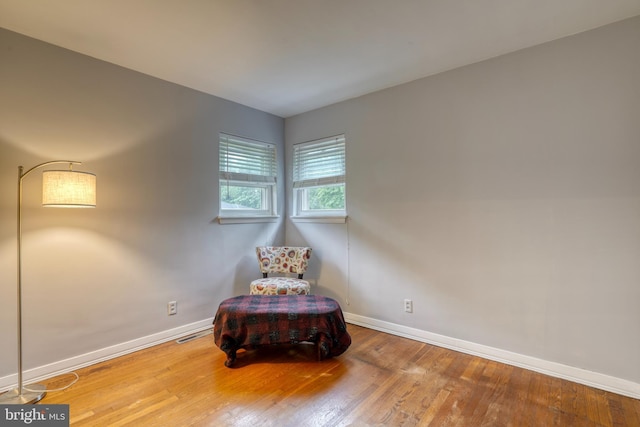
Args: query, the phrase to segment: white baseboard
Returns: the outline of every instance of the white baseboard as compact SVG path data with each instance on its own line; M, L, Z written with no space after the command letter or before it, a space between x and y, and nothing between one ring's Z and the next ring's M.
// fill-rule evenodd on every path
M480 357L545 374L633 398L640 399L640 384L626 380L586 370L515 353L467 341L457 339L421 330L350 313L344 312L346 322L360 326L399 336Z
M614 377L495 348L396 324L345 312L345 320L349 323L391 334L511 365L630 397L640 399L640 384ZM203 331L212 327L213 318L211 318L147 336L25 371L23 377L25 384L32 383L150 347L194 333ZM16 387L17 374L0 377L0 392Z
M200 332L207 329L212 328L213 318L203 320L182 326L98 350L28 370L23 373L23 380L25 384L36 382L104 361L115 358L166 342L194 333ZM0 377L0 391L8 390L15 387L18 381L17 374Z

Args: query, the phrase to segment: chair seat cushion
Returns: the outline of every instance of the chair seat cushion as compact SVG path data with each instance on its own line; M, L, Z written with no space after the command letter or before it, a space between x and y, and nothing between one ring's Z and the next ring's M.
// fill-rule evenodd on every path
M281 277L269 277L252 281L250 285L250 295L305 295L310 294L310 286L308 281L293 278Z

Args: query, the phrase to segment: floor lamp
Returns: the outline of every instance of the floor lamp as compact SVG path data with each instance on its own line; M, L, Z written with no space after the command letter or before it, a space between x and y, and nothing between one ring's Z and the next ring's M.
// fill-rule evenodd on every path
M24 404L35 403L42 399L46 393L46 387L41 384L32 384L27 387L23 385L22 350L22 217L22 180L33 171L40 168L54 164L69 164L69 170L49 170L43 171L43 207L96 207L96 178L94 174L72 170L73 164L81 164L80 162L59 160L46 162L35 166L25 172L22 166L18 166L17 237L17 333L18 355L18 383L16 388L0 395L0 404Z

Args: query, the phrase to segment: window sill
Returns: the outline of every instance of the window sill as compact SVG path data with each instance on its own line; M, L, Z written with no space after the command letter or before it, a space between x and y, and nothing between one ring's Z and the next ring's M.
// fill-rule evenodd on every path
M227 217L219 216L216 218L219 224L235 224L258 223L274 223L278 221L279 216L249 216Z
M291 218L292 222L301 223L346 223L347 217L346 215L342 216L333 215L331 216L292 216Z

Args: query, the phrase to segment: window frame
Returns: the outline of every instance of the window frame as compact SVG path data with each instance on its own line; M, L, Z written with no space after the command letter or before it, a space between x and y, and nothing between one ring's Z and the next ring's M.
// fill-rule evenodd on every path
M345 222L347 217L346 166L346 138L344 134L333 136L300 143L293 145L292 180L293 210L292 220L298 222ZM309 189L334 186L344 186L344 209L308 209L308 193ZM322 161L318 162L323 156L312 153L321 149L329 150L330 166L323 171ZM304 162L313 165L308 168L304 169ZM336 162L341 164L339 168L335 168ZM334 153L330 154L333 149Z
M278 218L277 211L277 148L275 144L221 132L219 136L219 178L218 182L219 198L219 212L218 219L219 223L273 222ZM224 186L249 187L262 189L261 209L251 209L223 208L223 196ZM230 163L229 159L235 155L235 160Z

